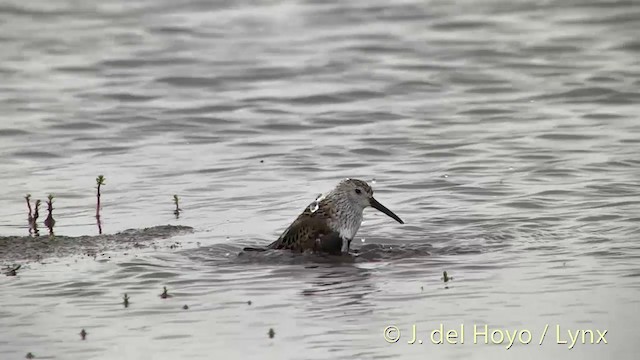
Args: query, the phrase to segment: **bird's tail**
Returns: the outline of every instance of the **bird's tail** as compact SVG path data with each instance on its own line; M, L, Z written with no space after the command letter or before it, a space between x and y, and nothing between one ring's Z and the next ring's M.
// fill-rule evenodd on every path
M247 247L243 248L243 251L247 251L260 252L266 251L269 249L262 247Z

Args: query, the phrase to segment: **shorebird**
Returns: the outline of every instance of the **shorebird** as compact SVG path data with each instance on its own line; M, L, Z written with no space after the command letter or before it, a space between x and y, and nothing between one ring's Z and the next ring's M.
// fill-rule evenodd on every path
M335 188L325 195L320 195L308 206L304 210L282 234L278 239L265 248L245 248L244 251L263 251L269 249L284 249L302 252L307 251L320 252L338 255L348 253L350 245L360 226L363 218L363 211L366 207L370 206L384 213L398 222L404 224L402 220L390 210L378 202L373 196L373 190L365 181L347 178L339 183Z

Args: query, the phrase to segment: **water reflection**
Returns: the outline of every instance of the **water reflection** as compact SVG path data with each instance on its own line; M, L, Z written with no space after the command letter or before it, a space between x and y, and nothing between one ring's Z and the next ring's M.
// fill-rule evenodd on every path
M281 359L293 354L310 359L339 358L483 358L536 356L541 348L547 358L604 358L633 353L640 284L638 268L638 108L638 1L416 1L387 2L249 1L110 1L103 7L88 2L4 1L0 9L3 50L0 54L0 104L5 120L0 122L0 236L0 251L0 289L0 342L2 357L19 359L32 351L37 357L193 359L213 354L239 359L258 349L263 359ZM267 245L318 191L349 175L377 179L376 192L387 193L391 208L406 209L406 225L400 229L368 213L358 235L368 239L352 258L336 260L286 253L240 254L241 245ZM413 348L390 346L378 336L389 321L407 324L426 319L435 321L480 321L529 327L539 319L582 328L608 326L616 338L609 347L587 347L558 353L551 347L505 350L479 346ZM26 237L24 194L56 193L56 237ZM187 238L204 245L189 250L140 229L173 222L196 228ZM100 173L110 177L97 210L93 179ZM172 193L184 198L178 220L173 214ZM441 278L445 270L456 279L448 289ZM165 285L174 296L168 300L157 297ZM85 236L138 228L120 235ZM90 334L84 343L76 336L83 327ZM103 205L102 224L92 216ZM113 249L117 257L92 256ZM122 307L124 293L131 297L129 308Z
M330 314L334 314L338 316L346 314L351 314L369 311L372 303L366 298L374 292L377 291L375 283L371 281L371 277L370 270L360 268L353 264L349 266L343 265L337 268L329 266L323 267L317 267L314 269L315 275L308 281L303 284L303 288L300 293L306 298L304 305L308 312L320 316L324 317Z

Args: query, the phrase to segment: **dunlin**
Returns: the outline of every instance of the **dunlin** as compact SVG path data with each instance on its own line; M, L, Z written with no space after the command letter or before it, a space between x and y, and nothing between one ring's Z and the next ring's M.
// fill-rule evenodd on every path
M335 188L325 195L318 196L297 218L283 233L277 240L269 245L266 249L285 249L302 252L307 250L332 254L345 254L349 252L350 244L360 227L363 217L363 211L366 207L370 206L384 213L398 222L404 224L402 220L390 210L378 202L373 196L373 190L365 181L354 179L344 179ZM245 250L267 250L255 248L245 248Z

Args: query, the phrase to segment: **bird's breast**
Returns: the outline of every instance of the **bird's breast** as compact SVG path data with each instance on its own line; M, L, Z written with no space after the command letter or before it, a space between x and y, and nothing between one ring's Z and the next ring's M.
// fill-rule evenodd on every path
M348 228L341 229L339 232L342 238L349 240L352 240L355 236L357 232L358 228L356 227L346 227Z
M348 240L352 240L355 236L360 226L361 220L353 218L351 219L341 219L334 222L334 228L340 235L344 239Z

